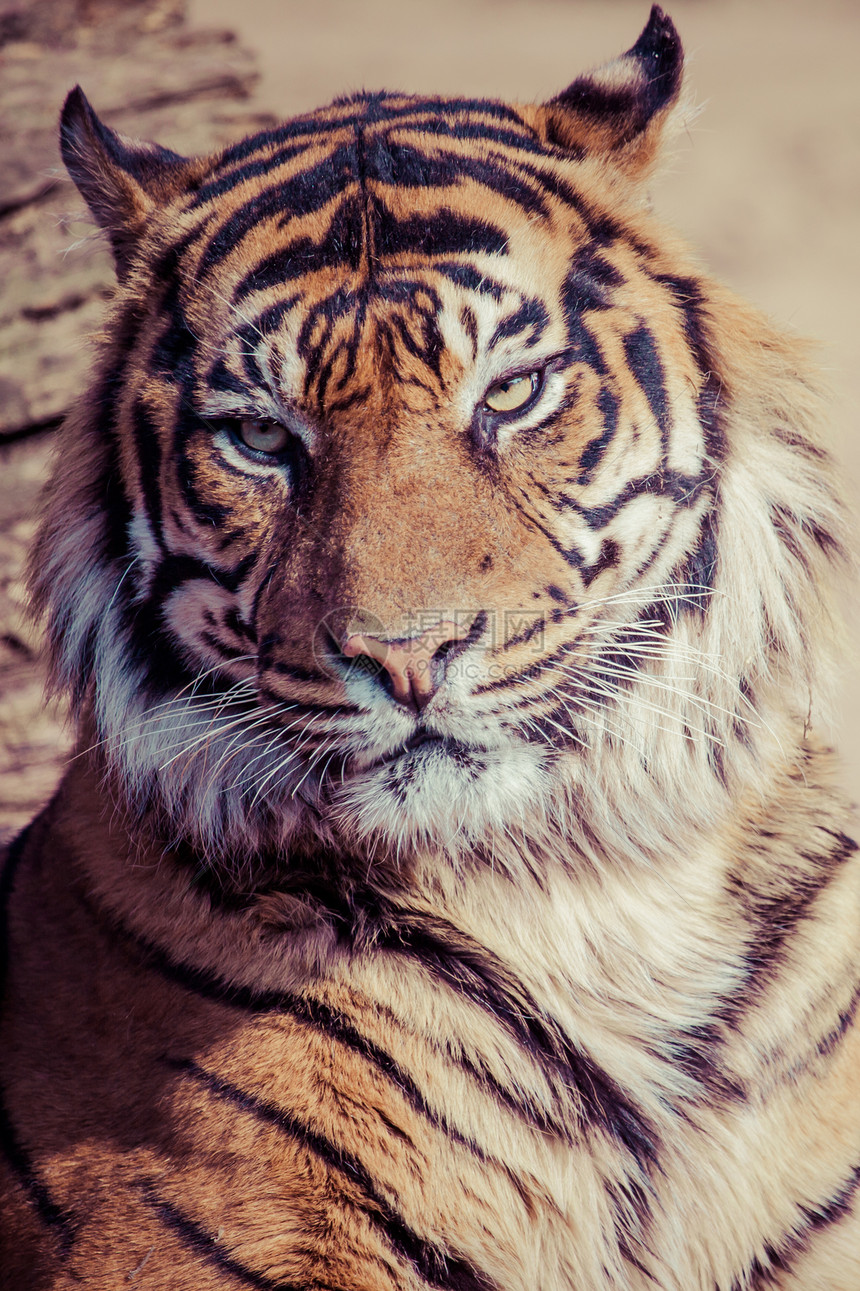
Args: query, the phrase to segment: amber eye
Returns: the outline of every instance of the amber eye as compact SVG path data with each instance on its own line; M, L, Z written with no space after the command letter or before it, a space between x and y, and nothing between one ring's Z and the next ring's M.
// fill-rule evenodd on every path
M539 373L534 372L527 374L510 377L491 386L484 397L484 406L491 411L498 413L508 413L522 410L529 402L539 385Z
M241 442L254 451L272 455L277 455L284 451L290 441L290 433L276 422L259 419L244 419L238 423L236 432Z

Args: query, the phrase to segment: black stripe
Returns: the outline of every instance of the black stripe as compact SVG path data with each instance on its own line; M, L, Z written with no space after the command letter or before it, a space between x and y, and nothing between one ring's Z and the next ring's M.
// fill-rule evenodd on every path
M641 560L633 572L630 582L631 586L642 579L655 565L669 543L675 536L675 526L677 517L672 514L662 536L652 547L651 551ZM677 500L682 507L687 501L692 502L698 500L698 488L702 482L698 482L691 490L689 497L683 496Z
M860 1185L860 1164L851 1171L844 1185L832 1196L814 1208L798 1206L801 1223L788 1231L781 1242L766 1244L763 1259L756 1258L741 1277L732 1284L731 1291L761 1291L782 1285L785 1273L791 1273L798 1260L812 1248L816 1236L838 1222L853 1211Z
M480 121L457 119L452 119L446 104L443 115L416 115L407 127L418 135L431 135L438 138L449 137L458 141L469 139L500 145L504 149L510 149L528 154L541 154L545 156L547 152L545 145L534 135L492 126ZM389 139L393 133L389 127L384 133ZM505 163L509 162L509 156L501 154Z
M204 630L199 632L197 640L204 644L223 661L247 658L247 651L236 647L234 643L224 643L212 632Z
M193 382L192 360L197 348L197 341L189 326L181 298L181 258L191 241L190 236L165 254L153 272L154 279L165 287L158 308L158 322L161 328L149 358L149 369L172 385L178 385L186 398Z
M803 456L810 458L814 461L828 461L828 455L824 450L793 429L777 425L772 431L774 437L793 450Z
M265 258L240 281L233 294L234 301L240 302L249 294L283 284L325 269L338 268L354 272L360 267L365 240L362 205L355 195L351 194L345 198L333 216L322 238L299 238Z
M191 239L187 237L182 244L163 257L158 275L166 280L166 289L161 304L164 326L157 342L153 347L150 362L153 371L161 376L171 387L177 387L177 414L172 424L169 456L176 464L177 480L184 500L190 511L201 523L222 529L228 516L227 510L211 500L202 501L195 488L192 467L185 449L188 439L200 430L202 424L194 409L194 359L197 349L197 341L189 326L181 300L181 276L179 272L179 256L186 248Z
M123 626L128 635L126 654L130 663L141 670L140 685L152 695L162 696L167 692L178 691L195 683L196 674L185 660L165 622L164 613L165 605L170 596L187 581L204 580L235 593L258 557L252 551L231 571L217 569L191 556L168 555L159 563L146 600L139 604L123 607Z
M493 1016L535 1058L548 1076L557 1076L580 1095L586 1125L597 1126L624 1145L643 1167L656 1160L656 1135L646 1118L609 1074L565 1032L559 1022L544 1012L528 991L496 956L438 916L415 915L384 905L384 900L370 889L361 889L338 914L352 923L351 933L360 950L363 943L415 957L425 968ZM719 1068L715 1060L718 1033L715 1027L706 1023L669 1036L663 1051L668 1063L682 1070L713 1098L738 1099L743 1091ZM617 667L628 662L619 646L610 658ZM569 727L570 718L559 709L561 724ZM545 666L545 660L527 672L531 675ZM555 655L559 658L572 647L565 645ZM630 661L631 672L639 667L637 658ZM619 687L618 679L612 678L607 683Z
M223 616L224 626L231 632L235 632L236 636L243 637L253 645L257 646L257 629L240 617L239 612L235 607L231 606Z
M831 559L840 557L845 554L840 538L831 530L825 528L809 515L799 515L788 507L777 503L772 503L769 509L770 520L782 543L805 571L809 572L809 558L807 554L807 540L811 538L813 542L824 555Z
M444 342L438 325L436 308L415 309L411 315L406 317L400 312L392 314L387 333L391 343L397 338L407 353L420 359L423 363L439 380L440 385L444 388L441 376L441 357L444 352ZM420 386L425 389L432 388L414 378L408 379L410 384ZM392 344L391 349L392 360L397 368L396 346ZM414 333L413 328L417 328L418 336Z
M558 1080L576 1093L585 1127L598 1127L623 1144L642 1166L656 1159L656 1135L644 1116L609 1075L564 1030L560 1023L542 1009L529 991L493 953L441 917L398 908L371 888L357 887L341 898L334 884L322 882L314 893L341 923L341 934L357 952L371 948L406 957L493 1018L535 1061L551 1084Z
M431 1124L480 1159L487 1159L483 1150L473 1139L462 1134L446 1118L431 1107L413 1078L382 1048L366 1037L341 1015L322 1002L286 992L258 991L226 981L197 967L173 960L167 953L143 938L133 934L116 919L107 919L81 898L82 903L96 923L127 944L147 967L189 992L222 1005L254 1013L279 1013L286 1014L322 1033L358 1054L395 1085L411 1107ZM561 1129L551 1125L543 1118L539 1127L561 1133Z
M597 339L585 323L583 313L590 308L587 301L583 304L580 294L580 287L575 277L563 283L561 291L561 305L566 321L571 363L583 362L603 376L607 371L607 366Z
M219 160L221 166L231 167L257 154L264 154L269 149L275 150L271 155L276 164L281 145L287 145L283 150L284 159L288 161L291 156L312 147L319 148L322 136L328 131L333 132L356 123L359 119L358 114L333 115L321 121L315 114L306 114L282 123L276 127L255 134L238 141L223 152ZM228 169L224 179L229 180L231 173ZM287 141L304 140L300 144Z
M532 347L542 335L550 321L548 313L542 302L536 298L525 299L516 311L499 322L488 344L489 351L501 340L517 335L529 328L531 334L521 342Z
M343 144L339 146L316 164L285 179L258 193L225 220L208 243L196 272L200 279L234 250L249 231L267 219L274 219L284 228L290 219L318 211L342 195L345 187L356 179L355 146Z
M575 718L567 704L562 704L544 712L529 711L529 731L532 735L537 736L550 748L570 752L577 748L589 748L588 731L583 732L577 725ZM555 689L550 694L550 698L556 699Z
M214 584L234 594L242 587L258 558L257 551L251 551L231 569L216 567L194 556L178 554L170 554L160 564L150 594L153 603L163 604L180 585L188 581L201 580Z
M362 226L362 235L361 239L367 276L373 278L376 272L377 256L375 223L371 218L372 201L368 188L368 179L366 159L366 137L364 128L356 128L356 165Z
M522 518L524 523L534 528L544 536L553 548L565 561L572 568L580 572L585 562L582 554L576 547L566 548L549 528L528 509L518 497L512 495L511 502ZM532 475L531 480L556 507L560 502L562 506L572 505L573 509L580 510L578 504L564 495L553 495L546 489L542 488ZM475 693L480 693L480 686Z
M507 254L508 238L504 231L489 221L462 215L446 207L434 212L399 219L380 201L372 211L376 228L376 245L381 256L392 256L408 253L432 256L456 253L472 254L481 252L497 255Z
M503 652L531 641L545 629L547 620L544 614L539 613L533 617L528 615L526 611L523 611L523 617L529 619L525 627L500 644L499 648ZM510 613L505 613L506 627L512 626Z
M694 278L655 274L654 279L670 289L677 307L682 311L686 338L703 378L703 383L697 399L698 418L704 432L706 449L712 461L719 462L725 455L726 442L722 419L722 396L723 384L718 363L706 327L705 297L701 286Z
M373 137L367 141L367 156L368 176L383 184L424 188L458 187L464 179L470 179L520 206L529 215L549 216L549 208L537 185L526 181L508 164L481 158L461 156L441 150L428 155L415 146Z
M633 1180L622 1179L615 1182L605 1181L604 1187L612 1208L615 1235L622 1258L634 1267L650 1282L656 1286L656 1280L642 1262L636 1252L648 1249L645 1244L645 1230L650 1219L650 1206L647 1192Z
M281 323L285 314L289 313L303 298L298 293L284 298L269 306L249 325L257 339L255 343L259 342L261 335L267 335L273 332ZM244 328L238 335L244 335Z
M349 1182L363 1192L368 1204L361 1206L366 1218L381 1231L392 1250L414 1266L425 1281L443 1291L490 1291L493 1283L461 1257L452 1258L436 1244L422 1238L411 1229L380 1192L373 1177L359 1158L312 1129L286 1110L246 1092L220 1077L205 1070L192 1060L168 1060L169 1064L204 1085L210 1093L253 1117L274 1127L300 1143L327 1165L345 1175Z
M711 509L704 515L695 547L672 573L671 580L677 586L672 589L670 598L664 601L660 616L678 615L681 610L695 613L703 618L709 604L711 594L716 582L719 559L718 531L719 527L719 498L715 496Z
M589 588L596 577L607 569L614 568L618 565L621 555L621 549L619 544L615 539L607 538L602 540L600 550L594 563L590 565L583 564L580 571L585 589Z
M442 274L456 284L465 288L470 291L491 295L495 300L500 300L508 288L490 276L465 263L440 262L433 265L433 271Z
M223 980L196 967L173 960L165 951L125 928L118 920L109 921L113 934L125 941L150 968L189 991L227 1006L259 1013L285 1013L339 1041L372 1064L398 1087L411 1106L435 1126L482 1159L486 1153L472 1138L461 1134L445 1115L434 1110L412 1078L385 1050L371 1041L342 1016L321 1001L287 992L261 992ZM445 1059L466 1073L488 1096L542 1132L550 1132L570 1144L576 1140L566 1117L555 1115L525 1095L500 1083L480 1062L447 1054ZM317 900L329 916L343 923L342 910L336 910L330 900L333 894L325 885L317 864L311 872L303 872L296 856L288 878L308 899ZM556 1075L567 1084L573 1075L563 1056L557 1063ZM618 1114L618 1134L623 1134L629 1118L622 1107ZM398 949L400 930L389 931L392 953ZM520 1003L509 1004L515 1026L519 1019ZM594 1087L602 1089L606 1082L595 1067ZM93 921L104 924L104 916L90 908ZM545 1028L539 1018L534 1023L536 1036ZM588 1090L581 1094L585 1103L590 1097ZM636 1138L635 1125L627 1137ZM329 901L316 895L323 890ZM482 995L478 988L476 994L478 1004ZM535 1054L540 1053L540 1045L534 1045ZM582 1079L590 1079L586 1069ZM607 1112L612 1111L607 1099Z
M419 128L426 114L431 114L435 118L442 114L463 114L505 121L522 129L530 138L534 138L534 134L514 107L499 100L433 96L426 97L387 95L383 94L375 97L376 118L404 127L416 120L419 124L414 128ZM367 100L374 96L358 95L348 101L354 103Z
M312 144L318 145L326 133L382 122L388 128L407 129L410 125L420 131L428 119L438 118L439 114L468 114L508 122L518 132L510 134L515 146L529 146L535 135L514 109L499 101L491 100L405 96L380 94L359 94L335 100L330 109L299 117L239 141L224 151L220 158L220 165L230 167L268 149L283 149L270 154L275 165ZM234 171L229 171L222 179L232 188ZM208 200L210 194L201 188L201 200ZM264 159L255 159L249 164L253 166ZM303 138L307 141L302 144L292 142ZM255 172L247 177L256 177Z
M530 665L516 674L514 680L525 679L552 667L557 663L562 662L566 656L581 649L581 643L576 640L571 641L564 641L551 653L545 656L535 665ZM476 694L494 690L509 684L505 678L500 681L494 681L475 688ZM567 609L567 614L574 616L579 613L580 605L575 603ZM565 600L565 594L556 588L551 594L556 599ZM504 644L498 648L503 652L508 647ZM524 703L530 703L531 699L527 699ZM560 593L559 597L553 593Z
M200 468L189 451L189 444L205 435L206 445L210 452L213 431L219 422L205 422L195 414L191 401L189 384L189 394L183 393L180 397L177 415L173 423L173 441L171 455L181 496L189 515L200 525L206 527L209 532L213 529L223 531L232 517L228 507L214 500L211 489L207 489L206 482L201 489L195 474ZM254 481L255 492L259 492L269 486L269 481L261 479ZM188 533L188 527L183 524L183 532Z
M301 215L320 209L343 192L344 184L358 177L360 168L366 177L390 185L450 186L465 174L510 197L531 212L543 205L533 189L505 172L504 168L471 158L422 154L416 149L375 137L367 140L359 167L356 145L340 145L327 158L260 193L231 215L210 242L198 271L201 275L230 252L250 228L265 218ZM477 220L468 220L452 215L397 221L382 207L379 213L381 250L389 254L412 250L432 255L453 251L488 250L495 254L504 253L507 243L504 233ZM280 269L270 261L260 279L276 278ZM281 271L289 269L294 256L279 261ZM308 240L306 256L314 255L314 245Z
M75 1241L76 1227L72 1217L55 1202L43 1182L39 1179L28 1153L21 1142L5 1104L4 1091L0 1088L0 1149L18 1182L43 1222L53 1233L62 1256L68 1255ZM9 927L9 905L18 868L22 861L28 839L33 828L31 823L10 845L0 877L0 998L5 998L9 967L10 938Z
M271 661L259 658L259 669L261 673L265 670L270 670L280 675L287 676L294 680L322 684L331 684L333 680L332 676L319 670L313 669L276 660ZM350 711L357 711L355 706L326 706L325 711L339 712Z
M142 399L138 397L133 405L132 414L133 433L145 509L152 535L162 555L167 555L161 528L162 509L161 504L161 448L157 426Z
M341 413L361 405L366 405L371 399L375 392L375 386L369 383L354 389L350 394L341 398L329 399L326 404L325 410L328 417L332 417L337 413ZM339 380L337 387L339 389L345 385L348 379L344 377Z
M22 1145L5 1105L5 1100L0 1090L0 1151L7 1161L21 1188L25 1191L44 1224L50 1229L56 1239L61 1256L67 1257L73 1247L76 1235L76 1226L70 1214L65 1211L53 1200L48 1189L38 1177L26 1149Z
M670 431L671 427L664 371L652 332L643 324L625 336L623 340L624 349L630 371L645 394L654 417L660 430L664 456L668 451Z
M817 1053L822 1057L832 1053L854 1023L860 1009L860 984L858 984L851 998L839 1016L835 1027L830 1030L817 1044Z
M589 441L580 457L578 483L584 486L590 483L594 473L616 433L618 417L618 401L607 386L603 386L597 399L597 406L601 414L604 429L600 435Z
M312 136L319 132L305 123L304 132L310 136L307 141L290 145L271 152L262 152L265 145L265 135L252 136L236 147L251 153L255 151L259 154L243 165L229 165L225 172L223 168L225 159L231 162L239 160L235 151L231 149L231 156L222 158L217 177L200 186L189 209L199 207L232 191L247 180L260 180L285 163L308 149L314 141Z
M330 343L336 320L351 315L351 334L348 342L342 341L346 346L346 360L343 382L349 381L355 370L360 337L369 305L369 288L365 283L357 292L346 286L339 287L327 297L317 302L308 309L297 338L296 345L299 355L305 362L304 395L308 394L322 367L325 354Z
M146 1204L157 1214L164 1224L180 1237L196 1254L238 1280L261 1291L307 1291L307 1287L301 1287L296 1284L277 1281L256 1272L234 1258L205 1230L186 1216L180 1209L165 1199L158 1196L152 1183L142 1179L137 1186Z
M601 311L611 307L613 300L612 288L623 283L625 278L600 254L599 248L592 242L577 251L571 263L564 286L564 301L571 314L581 314L586 311Z
M729 875L729 884L740 914L749 929L748 946L745 955L746 976L734 994L725 1001L721 1014L730 1023L740 1017L775 977L799 925L814 913L815 903L821 892L828 887L835 871L850 860L858 849L855 841L843 833L819 827L829 841L820 852L800 851L795 865L768 870L768 888L754 891L745 871ZM772 835L766 835L759 844L766 849L773 846ZM775 851L780 847L778 834ZM792 854L797 849L790 843Z
M103 467L94 491L100 507L105 510L108 539L105 555L113 559L124 559L128 556L127 535L131 512L120 462L117 420L117 404L125 388L127 366L136 342L138 321L135 306L130 306L124 313L119 325L112 361L105 371L93 396L93 405L98 411L94 432L96 441L102 445Z
M585 522L592 531L601 529L623 509L632 500L644 493L666 498L680 507L689 507L697 503L705 486L711 482L711 475L690 476L674 470L663 469L627 482L614 499L604 505L591 508L583 506L576 497L563 493L555 493L545 490L545 495L558 511L573 511ZM570 562L578 566L582 562L574 548L567 556ZM566 552L559 545L559 551Z
M207 383L210 389L220 392L235 393L245 397L249 397L248 384L227 367L226 359L222 356L214 363L207 376ZM245 342L245 350L247 350L248 335L242 338ZM246 356L243 352L243 359L247 362Z

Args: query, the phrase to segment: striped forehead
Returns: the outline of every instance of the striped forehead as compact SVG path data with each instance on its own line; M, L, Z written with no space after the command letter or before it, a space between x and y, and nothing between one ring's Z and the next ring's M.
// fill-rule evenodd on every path
M218 172L198 190L192 206L208 215L194 276L199 283L217 282L219 296L230 300L235 333L244 346L277 333L290 335L292 356L304 366L304 385L325 376L324 349L342 345L344 331L356 335L382 313L414 313L418 330L433 313L449 333L443 342L462 351L524 331L533 341L546 311L529 288L538 261L546 278L548 244L560 252L557 213L569 228L573 202L559 199L558 162L513 109L502 103L375 97L340 104L249 140L223 155ZM424 352L432 358L443 338L425 336ZM463 293L473 294L471 305L463 305Z
M198 189L193 204L196 208L237 196L249 200L232 213L230 223L221 228L206 253L210 262L216 262L244 232L269 214L289 221L320 210L346 192L378 186L416 190L460 185L470 180L521 205L528 214L547 213L547 202L533 176L515 174L517 152L522 165L549 153L514 109L500 103L374 96L334 106L254 136L224 153L212 178Z

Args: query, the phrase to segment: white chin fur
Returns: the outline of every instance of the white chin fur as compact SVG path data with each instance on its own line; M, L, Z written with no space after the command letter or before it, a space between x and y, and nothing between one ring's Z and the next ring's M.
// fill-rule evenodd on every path
M336 783L331 799L332 815L342 830L367 844L377 839L397 849L430 844L450 853L496 830L519 831L538 803L545 800L549 786L546 751L536 746L507 746L492 750L448 750L428 744L396 759Z

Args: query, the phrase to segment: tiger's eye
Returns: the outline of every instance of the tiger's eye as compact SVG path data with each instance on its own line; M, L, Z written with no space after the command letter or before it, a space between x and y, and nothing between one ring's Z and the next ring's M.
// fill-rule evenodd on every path
M494 412L501 413L512 412L522 408L529 402L537 385L537 373L511 377L499 382L490 387L484 398L485 407Z
M238 423L238 436L247 447L258 452L274 455L281 453L286 447L290 439L290 433L276 422L258 419L244 419Z

